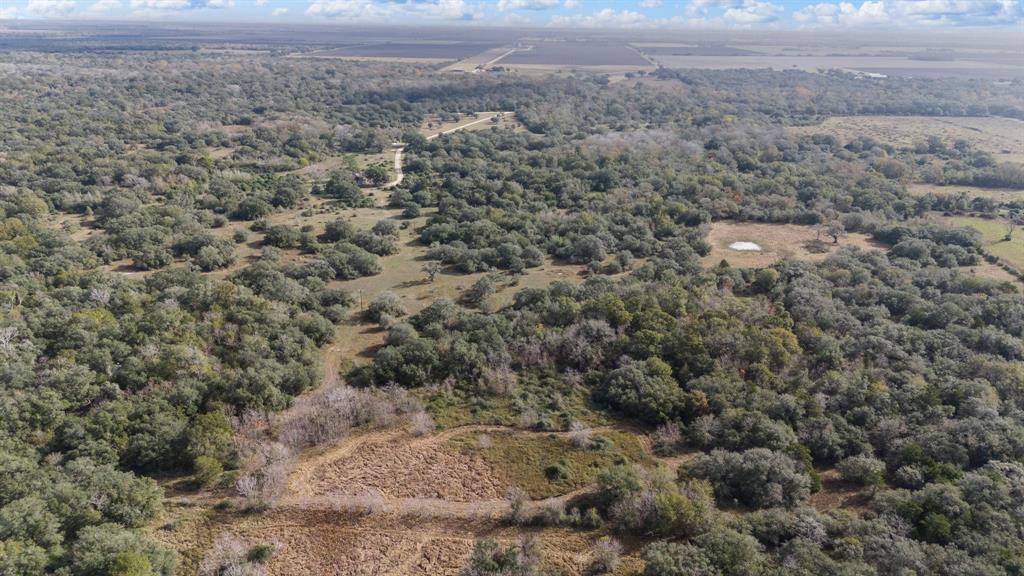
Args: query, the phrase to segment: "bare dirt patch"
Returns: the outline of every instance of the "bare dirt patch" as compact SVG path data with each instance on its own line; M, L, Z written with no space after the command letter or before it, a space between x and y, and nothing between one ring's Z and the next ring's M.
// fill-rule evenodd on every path
M704 267L715 267L724 259L733 267L765 267L784 258L819 261L841 248L847 246L854 246L865 249L879 249L883 247L864 234L852 233L840 239L838 244L832 244L832 240L822 235L821 243L817 243L818 237L814 227L802 225L719 221L710 226L707 238L712 247L711 252L701 260ZM762 250L736 250L729 246L743 242L756 243Z
M868 510L873 497L873 493L871 488L843 481L835 469L820 471L823 489L809 497L809 505L822 512L840 509L863 512Z

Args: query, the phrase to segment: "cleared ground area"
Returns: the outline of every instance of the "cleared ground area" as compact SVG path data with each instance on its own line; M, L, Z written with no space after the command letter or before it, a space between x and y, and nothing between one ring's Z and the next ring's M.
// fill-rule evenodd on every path
M861 136L869 136L883 143L892 145L898 148L912 148L917 144L926 141L929 136L938 136L948 143L961 139L970 143L974 148L990 153L998 161L1024 162L1024 122L1007 118L973 117L869 116L849 117L832 117L817 125L787 128L791 133L808 135L813 134L830 134L846 141Z
M922 196L929 194L944 195L954 195L963 194L969 198L979 197L992 199L998 202L1010 202L1024 200L1024 190L1018 190L1006 188L981 188L974 186L948 185L938 185L922 183L912 183L907 185L907 190L911 195Z
M873 242L867 235L851 233L839 239L837 244L832 244L832 239L823 234L819 238L814 226L721 221L711 224L707 238L712 247L711 252L701 260L704 267L714 267L724 260L734 267L752 268L768 266L784 258L792 258L814 261L821 260L842 247L855 246L864 249L882 249L883 245ZM756 245L760 250L755 249L750 244Z

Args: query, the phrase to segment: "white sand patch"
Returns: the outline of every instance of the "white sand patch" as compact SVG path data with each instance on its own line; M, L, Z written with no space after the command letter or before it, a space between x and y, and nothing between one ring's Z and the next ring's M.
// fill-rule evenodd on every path
M728 247L733 250L740 251L762 251L761 246L753 242L745 241L737 241L737 242L730 243Z

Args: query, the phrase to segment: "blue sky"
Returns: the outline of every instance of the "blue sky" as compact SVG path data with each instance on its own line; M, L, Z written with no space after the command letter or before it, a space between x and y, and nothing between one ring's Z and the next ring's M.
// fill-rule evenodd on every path
M589 28L759 28L828 29L875 28L928 29L954 27L998 27L1020 30L1024 45L1024 21L1021 0L0 0L0 18L131 19L155 20L250 21L293 23L380 23L438 25L508 25Z

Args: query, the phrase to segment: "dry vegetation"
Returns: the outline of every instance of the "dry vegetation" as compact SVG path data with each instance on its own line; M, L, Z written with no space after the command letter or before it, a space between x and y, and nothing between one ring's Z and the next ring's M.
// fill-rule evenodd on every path
M711 223L707 238L712 247L711 252L701 260L705 267L717 266L724 259L733 267L764 267L785 258L820 261L839 248L850 246L866 249L878 249L882 247L863 234L850 233L842 237L836 245L823 233L819 236L814 226L788 224L773 224L727 221ZM761 247L762 251L737 251L728 246L735 242L754 242Z
M969 198L982 197L991 199L1001 203L1019 201L1024 199L1024 191L1006 188L985 188L974 186L952 185L939 185L923 183L911 183L906 185L909 193L916 196L923 196L929 193L939 195L953 195L964 194Z
M955 118L900 116L869 116L847 117L830 117L819 125L789 128L795 134L815 134L826 133L834 135L843 140L848 140L861 136L869 136L879 141L900 148L913 148L915 144L925 141L928 136L939 136L943 141L950 142L960 139L968 141L974 148L990 153L998 161L1024 162L1024 122L1008 118L976 117Z

